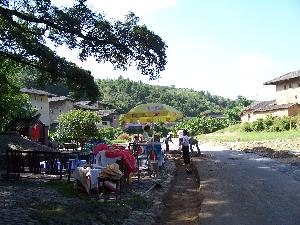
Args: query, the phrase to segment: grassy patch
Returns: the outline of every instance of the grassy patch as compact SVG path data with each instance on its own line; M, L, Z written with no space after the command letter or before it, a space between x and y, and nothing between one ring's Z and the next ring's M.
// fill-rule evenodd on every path
M292 139L299 138L300 136L300 130L289 130L291 131L273 132L264 131L260 132L244 132L240 131L238 132L234 132L232 136L227 134L231 132L226 132L222 133L220 132L216 133L216 135L212 134L200 135L198 137L199 140L208 141L213 141L230 142L237 141L237 140L245 142L252 141L274 140L277 139Z
M33 216L34 219L38 220L40 224L58 224L63 225L72 224L76 225L83 224L107 224L105 225L116 224L114 225L122 224L128 216L130 211L129 207L123 204L113 203L103 203L95 201L89 201L83 203L79 205L69 205L54 203L40 204L39 207L40 210L35 214Z
M119 202L101 202L97 201L97 197L95 194L89 195L82 193L78 193L72 182L58 181L49 181L41 184L44 188L48 188L56 190L60 195L74 199L74 205L71 200L66 202L58 199L54 199L50 202L40 202L33 207L37 210L32 217L40 222L40 224L59 224L63 225L70 224L96 224L115 225L122 224L133 209L147 209L151 204L150 200L140 195L134 193L125 195L123 197Z
M79 197L80 195L76 190L74 187L74 183L73 182L63 181L49 181L42 184L40 185L43 187L53 189L57 191L61 196L66 197Z

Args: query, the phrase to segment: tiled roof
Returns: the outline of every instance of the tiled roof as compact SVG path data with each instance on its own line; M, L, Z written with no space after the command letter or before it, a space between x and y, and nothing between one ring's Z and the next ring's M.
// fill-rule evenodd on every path
M53 97L57 95L53 94L52 94L48 92L44 91L31 88L21 88L20 91L24 93L37 95L42 96L44 96Z
M51 148L47 146L39 144L35 142L31 141L25 137L22 137L20 134L16 133L11 133L9 134L0 134L0 155L5 153L7 149L19 150L23 150L46 151L56 151L56 149Z
M300 70L292 72L291 72L276 78L271 80L264 83L264 85L273 85L277 83L282 81L289 80L291 79L300 77Z
M90 101L79 101L74 103L74 107L79 108L91 110L105 110L114 109L114 106L110 105L111 104L103 103L98 101L93 103Z
M56 97L52 97L47 100L50 102L65 101L65 100L74 101L74 99L64 96L58 96Z
M90 102L88 101L81 101L79 102L75 102L74 105L75 108L79 108L91 110L98 110L99 108L95 105L91 105L87 104Z
M109 110L98 110L97 113L98 114L101 116L109 116L109 115L118 113L116 109L111 109Z
M244 108L244 112L246 111L259 112L275 110L282 109L287 109L291 106L295 104L296 103L283 104L277 105L275 100L270 100L272 101L258 101L254 102L250 105L248 107Z

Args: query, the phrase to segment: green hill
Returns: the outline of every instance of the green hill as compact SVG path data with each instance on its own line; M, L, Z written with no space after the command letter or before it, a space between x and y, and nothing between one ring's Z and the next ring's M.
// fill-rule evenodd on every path
M197 91L190 89L167 87L151 85L133 81L120 77L117 79L101 79L95 80L101 93L102 101L115 105L119 109L121 113L125 113L138 104L144 103L159 102L172 106L181 111L188 117L194 117L204 112L218 113L223 112L224 109L232 108L240 103L241 99L246 100L240 96L238 100L232 100L220 96L212 95L208 92L201 91Z

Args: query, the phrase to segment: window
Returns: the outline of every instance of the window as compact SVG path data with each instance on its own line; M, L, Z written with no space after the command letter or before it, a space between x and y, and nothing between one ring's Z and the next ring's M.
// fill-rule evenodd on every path
M284 85L284 90L287 90L287 85Z
M102 121L102 125L106 125L104 126L108 125L108 122L107 121Z
M41 108L42 110L42 107Z
M300 83L298 83L298 87L300 87Z
M43 99L41 96L41 101L42 103Z
M292 83L289 83L289 88L292 88Z
M116 116L114 114L113 119L114 120L116 120Z

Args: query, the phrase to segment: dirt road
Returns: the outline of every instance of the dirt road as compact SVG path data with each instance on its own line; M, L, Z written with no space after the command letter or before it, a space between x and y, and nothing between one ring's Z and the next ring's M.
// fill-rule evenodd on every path
M187 174L182 160L177 155L175 160L176 164L176 173L173 181L171 185L171 189L169 193L165 197L164 203L165 205L165 209L160 217L161 218L157 218L156 224L162 225L196 225L198 221L198 216L202 199L199 188L199 182L198 177L197 170L194 166L192 174Z
M236 151L225 151L220 148L202 145L201 150L208 158L194 158L193 160L199 172L201 192L204 197L201 207L200 215L200 225L300 225L300 169L271 159L261 157L251 153L244 153Z

